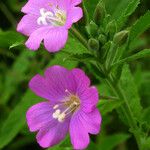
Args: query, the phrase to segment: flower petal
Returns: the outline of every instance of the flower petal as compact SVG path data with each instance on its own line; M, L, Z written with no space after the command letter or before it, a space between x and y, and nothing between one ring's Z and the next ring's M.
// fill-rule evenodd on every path
M72 4L75 6L80 4L82 1L83 0L72 0Z
M86 129L88 132L89 133L94 134L98 134L100 130L101 121L102 119L98 109L94 108L96 109L89 113L86 113L82 111L80 111L79 116L81 121L83 125Z
M30 14L28 13L35 15L39 15L40 14L40 10L41 8L50 9L49 3L50 5L51 0L28 0L28 1L24 7L23 7L21 11L25 13Z
M52 115L53 110L52 107L49 102L42 102L40 103L39 103L35 105L30 108L29 109L27 112L26 116L28 125L31 132L37 131L38 130L44 126L45 126L49 121L50 123L53 118L49 116L53 116Z
M74 68L76 69L74 69L71 71L75 78L77 85L77 94L80 95L86 90L84 89L87 89L90 85L90 81L87 75L86 77L86 74L84 73L85 72L80 69Z
M86 129L82 124L82 122L81 122L79 117L77 116L79 115L74 115L71 120L69 129L71 138L71 142L75 150L76 149L85 149L88 145L90 141L88 133Z
M38 142L39 143L41 147L46 148L53 146L57 144L63 140L68 132L69 126L69 121L71 120L68 120L70 119L66 120L63 122L54 121L53 123L46 126L39 131L36 137Z
M67 29L71 28L72 24L80 20L83 16L83 12L81 8L79 7L73 7L68 11L67 20L65 26Z
M76 90L76 83L74 79L74 77L71 72L72 71L70 71L63 67L55 65L56 66L50 67L45 71L45 76L47 84L48 82L49 88L49 89L53 89L53 93L58 95L62 95L62 97L60 96L61 99L60 100L62 100L62 98L66 97L69 93L71 93L75 94ZM65 91L68 90L68 92Z
M36 30L31 34L29 38L25 44L29 49L33 50L37 50L40 46L40 44L49 30L50 30L50 27L42 27Z
M79 97L81 101L81 109L86 112L90 112L94 109L95 109L97 103L99 99L98 92L96 88L97 87L92 86L92 87L86 89L83 93L79 95Z
M74 23L80 20L83 16L83 12L81 8L79 7L73 7L75 8L71 9L71 18L73 23Z
M21 20L18 25L17 27L17 31L23 33L23 34L28 36L33 32L39 28L39 27L37 23L37 16L33 15L25 15Z
M29 85L30 89L35 92L38 96L42 97L48 100L52 100L50 99L53 98L51 95L49 88L44 78L45 77L39 76L41 75L37 75L35 76L30 80Z
M67 41L68 37L68 30L67 30L63 28L59 28L58 27L51 29L46 35L45 33L44 41L44 45L46 49L50 52L54 52L58 51L64 47Z

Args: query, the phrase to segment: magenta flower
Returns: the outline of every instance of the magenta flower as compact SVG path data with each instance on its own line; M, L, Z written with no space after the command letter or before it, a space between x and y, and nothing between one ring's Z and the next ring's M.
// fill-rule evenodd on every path
M90 140L89 138L89 134L98 134L100 130L101 121L101 117L96 105L98 101L98 91L94 86L90 87L90 81L83 71L79 69L74 69L70 71L60 66L54 66L49 68L45 72L44 77L37 75L32 78L29 84L29 86L37 95L46 99L47 101L39 103L31 107L28 111L26 116L28 125L31 132L39 131L36 137L41 147L45 148L50 147L58 143L63 140L68 132L70 133L71 141L74 149L85 149L88 145Z
M63 48L67 40L68 36L68 29L70 29L73 23L77 22L83 15L82 10L80 7L76 7L76 5L80 4L82 0L28 0L27 4L22 8L22 12L26 14L22 19L18 25L17 30L19 32L20 32L25 35L29 36L29 38L26 44L27 47L32 50L37 50L39 47L41 42L43 41L44 43L45 48L50 52L54 52L58 51L62 48Z

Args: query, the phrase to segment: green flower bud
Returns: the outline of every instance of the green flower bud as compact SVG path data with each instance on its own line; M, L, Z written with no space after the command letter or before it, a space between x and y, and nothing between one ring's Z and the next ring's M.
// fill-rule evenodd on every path
M110 22L109 22L107 26L106 27L106 33L110 35L110 38L112 38L117 31L117 26L115 21L114 20Z
M102 0L97 4L97 5L95 10L93 18L95 23L98 25L100 25L104 18L105 18L106 12L105 5Z
M101 34L100 34L98 38L98 39L103 46L107 41L107 37L105 35Z
M116 33L113 40L115 44L122 45L127 41L129 31L125 30L123 30L123 31Z
M95 51L99 50L99 41L93 38L90 38L88 41L88 45L89 49L93 50L97 50Z
M92 20L89 25L86 26L86 29L89 35L93 37L95 37L98 33L98 27Z

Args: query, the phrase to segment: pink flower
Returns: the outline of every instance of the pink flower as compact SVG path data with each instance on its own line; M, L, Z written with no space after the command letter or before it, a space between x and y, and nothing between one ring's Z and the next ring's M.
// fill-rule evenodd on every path
M58 51L62 48L63 48L67 40L68 36L68 29L70 29L73 23L77 22L83 15L82 10L80 7L76 7L76 5L80 4L82 0L28 0L27 4L22 8L22 12L26 14L25 15L22 19L18 25L17 30L19 32L20 32L25 35L29 36L29 38L26 43L26 45L29 49L33 50L37 50L39 47L41 42L43 41L44 43L45 48L50 52L54 52Z
M71 141L74 149L85 149L88 145L90 140L89 138L89 134L98 134L100 130L101 121L101 117L96 105L98 101L98 91L94 86L90 86L90 81L83 71L79 69L74 69L70 71L60 66L55 66L48 68L45 72L44 77L37 75L32 78L29 84L29 86L38 96L42 97L48 101L39 103L31 107L28 111L26 116L28 125L31 132L39 131L36 137L41 147L45 148L50 147L58 143L63 140L68 132L70 133Z

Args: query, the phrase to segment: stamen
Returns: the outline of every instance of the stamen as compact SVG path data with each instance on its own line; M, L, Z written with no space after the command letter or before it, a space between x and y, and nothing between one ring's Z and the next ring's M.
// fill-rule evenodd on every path
M53 118L57 119L61 113L62 112L58 109L53 113L52 117L53 115Z
M64 99L66 100L62 102L61 100L61 103L54 105L53 110L54 108L55 112L53 114L53 118L57 119L59 122L63 122L65 119L66 118L73 114L74 111L77 110L80 105L80 101L78 97L74 95L73 96L70 92L70 95ZM66 88L65 92L69 92L68 91ZM56 108L61 107L61 109L61 110ZM63 111L61 112L62 109ZM55 109L56 109L57 109L56 111ZM65 108L67 109L64 109Z
M59 106L57 103L53 108L53 109L57 109Z
M66 114L65 113L61 113L58 118L59 123L60 122L63 122L66 116Z
M61 10L57 5L57 8L56 6L52 12L50 11L45 10L47 9L41 8L40 11L40 16L37 20L37 24L40 25L48 25L59 26L63 26L65 24L66 20L66 15L65 11Z

